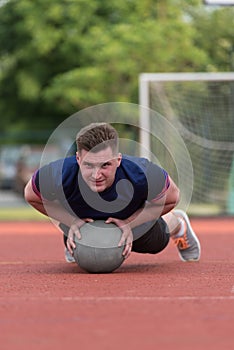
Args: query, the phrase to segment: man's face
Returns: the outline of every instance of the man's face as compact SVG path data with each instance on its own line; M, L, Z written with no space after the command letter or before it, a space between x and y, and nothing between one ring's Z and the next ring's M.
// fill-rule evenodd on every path
M108 147L104 149L94 153L94 152L82 150L76 154L77 161L80 167L80 170L83 178L92 191L97 192L101 192L105 190L111 186L114 181L117 168L120 165L122 157L120 153L117 155L113 155L112 148Z

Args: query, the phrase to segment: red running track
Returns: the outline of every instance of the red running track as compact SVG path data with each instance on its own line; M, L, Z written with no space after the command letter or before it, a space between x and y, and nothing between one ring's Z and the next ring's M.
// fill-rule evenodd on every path
M165 349L208 350L233 349L234 339L234 219L226 219L193 220L192 224L198 235L202 246L202 256L199 263L184 263L179 260L176 249L172 243L160 254L153 256L132 253L120 268L111 274L87 274L81 271L76 264L68 264L64 261L62 239L60 232L50 223L0 223L0 349L5 350L62 350L69 349L94 350L121 349L148 350Z

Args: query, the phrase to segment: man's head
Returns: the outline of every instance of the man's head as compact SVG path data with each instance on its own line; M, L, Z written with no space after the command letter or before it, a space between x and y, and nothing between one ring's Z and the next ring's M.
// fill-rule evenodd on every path
M118 151L118 133L109 123L93 123L80 130L80 131L77 135L76 141L77 145L77 151L76 156L78 164L79 164L82 176L90 188L95 192L102 192L113 184L117 168L121 162L121 155Z
M77 149L79 153L83 150L88 151L95 153L103 149L110 147L114 155L118 153L118 134L115 128L109 124L104 122L102 123L93 123L81 129L77 135L76 139Z

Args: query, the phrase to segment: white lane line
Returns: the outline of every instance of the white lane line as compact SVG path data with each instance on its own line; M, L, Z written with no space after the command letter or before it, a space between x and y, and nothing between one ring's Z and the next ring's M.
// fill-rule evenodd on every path
M92 296L62 296L64 297L38 295L40 296L12 296L0 297L0 302L13 301L53 301L76 302L74 301L81 302L101 302L134 301L154 301L158 302L165 301L216 301L234 300L234 295L228 296L222 295L224 296L96 296L98 297Z
M59 261L57 260L37 260L33 261L4 261L0 261L0 265L28 265L45 264L43 265L50 264L64 264L64 260Z

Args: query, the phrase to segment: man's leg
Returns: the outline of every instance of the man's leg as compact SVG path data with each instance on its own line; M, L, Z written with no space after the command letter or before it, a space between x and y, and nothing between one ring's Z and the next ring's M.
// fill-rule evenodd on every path
M166 222L161 218L159 218L152 226L149 230L140 237L133 241L132 251L140 253L143 253L156 254L165 249L168 244L170 239L169 230L168 230ZM134 229L133 231L133 237L134 235Z

